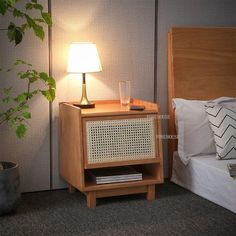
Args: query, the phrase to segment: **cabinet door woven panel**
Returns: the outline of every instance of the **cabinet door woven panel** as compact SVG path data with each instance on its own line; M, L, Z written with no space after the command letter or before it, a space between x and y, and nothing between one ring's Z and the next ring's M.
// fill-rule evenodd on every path
M156 158L155 136L155 118L151 117L147 117L143 118L125 119L110 120L106 120L86 121L86 132L87 154L87 160L89 165L90 164L112 162L134 160Z

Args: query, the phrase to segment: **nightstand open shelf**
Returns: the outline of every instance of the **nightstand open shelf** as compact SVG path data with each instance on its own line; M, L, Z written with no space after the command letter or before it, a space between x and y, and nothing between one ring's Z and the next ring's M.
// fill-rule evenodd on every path
M143 174L143 179L141 180L126 182L122 182L103 184L96 184L95 181L91 180L91 178L89 178L89 175L86 179L86 170L85 173L85 191L97 190L115 188L120 188L121 186L126 187L124 186L128 186L131 184L134 186L139 186L151 184L156 183L162 183L163 181L160 174L160 169L159 171L160 165L158 164L155 165L151 164L144 164L146 165L131 166L139 172Z
M158 119L159 107L155 104L133 99L132 103L138 105L144 105L146 109L143 111L130 111L128 106L121 106L118 101L97 101L95 109L81 109L74 105L74 102L66 102L60 103L60 174L69 184L70 191L77 189L84 193L87 197L87 203L88 207L95 207L97 198L104 197L140 193L147 193L147 199L151 200L155 199L155 184L163 183L163 169L162 148L160 119ZM139 172L143 174L143 179L137 181L97 184L88 177L89 170L113 167L117 166L131 166Z

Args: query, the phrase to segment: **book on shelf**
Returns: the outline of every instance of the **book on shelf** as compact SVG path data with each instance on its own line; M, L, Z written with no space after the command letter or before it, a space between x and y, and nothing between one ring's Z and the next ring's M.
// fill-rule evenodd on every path
M230 163L227 165L229 172L230 176L235 178L236 176L236 164Z
M89 174L96 183L96 184L115 183L122 182L135 181L142 180L142 173L141 173L137 171L132 167L128 166L124 166L122 167L115 167L96 169L88 170L88 172Z

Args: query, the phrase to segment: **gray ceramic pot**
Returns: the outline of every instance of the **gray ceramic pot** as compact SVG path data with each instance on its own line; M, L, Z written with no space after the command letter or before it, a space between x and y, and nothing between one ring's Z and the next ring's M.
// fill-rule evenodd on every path
M6 214L14 212L19 204L21 195L20 190L19 168L20 167L16 164L11 162L2 162L1 160L0 165L1 166L0 173L0 216Z

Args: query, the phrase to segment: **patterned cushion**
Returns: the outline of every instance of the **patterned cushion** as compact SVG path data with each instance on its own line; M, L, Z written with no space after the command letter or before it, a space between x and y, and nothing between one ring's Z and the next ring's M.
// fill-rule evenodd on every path
M218 105L212 106L206 106L206 111L208 115L209 121L214 134L215 143L216 143L217 158L222 160L229 159L236 159L236 109L234 108L230 108Z

